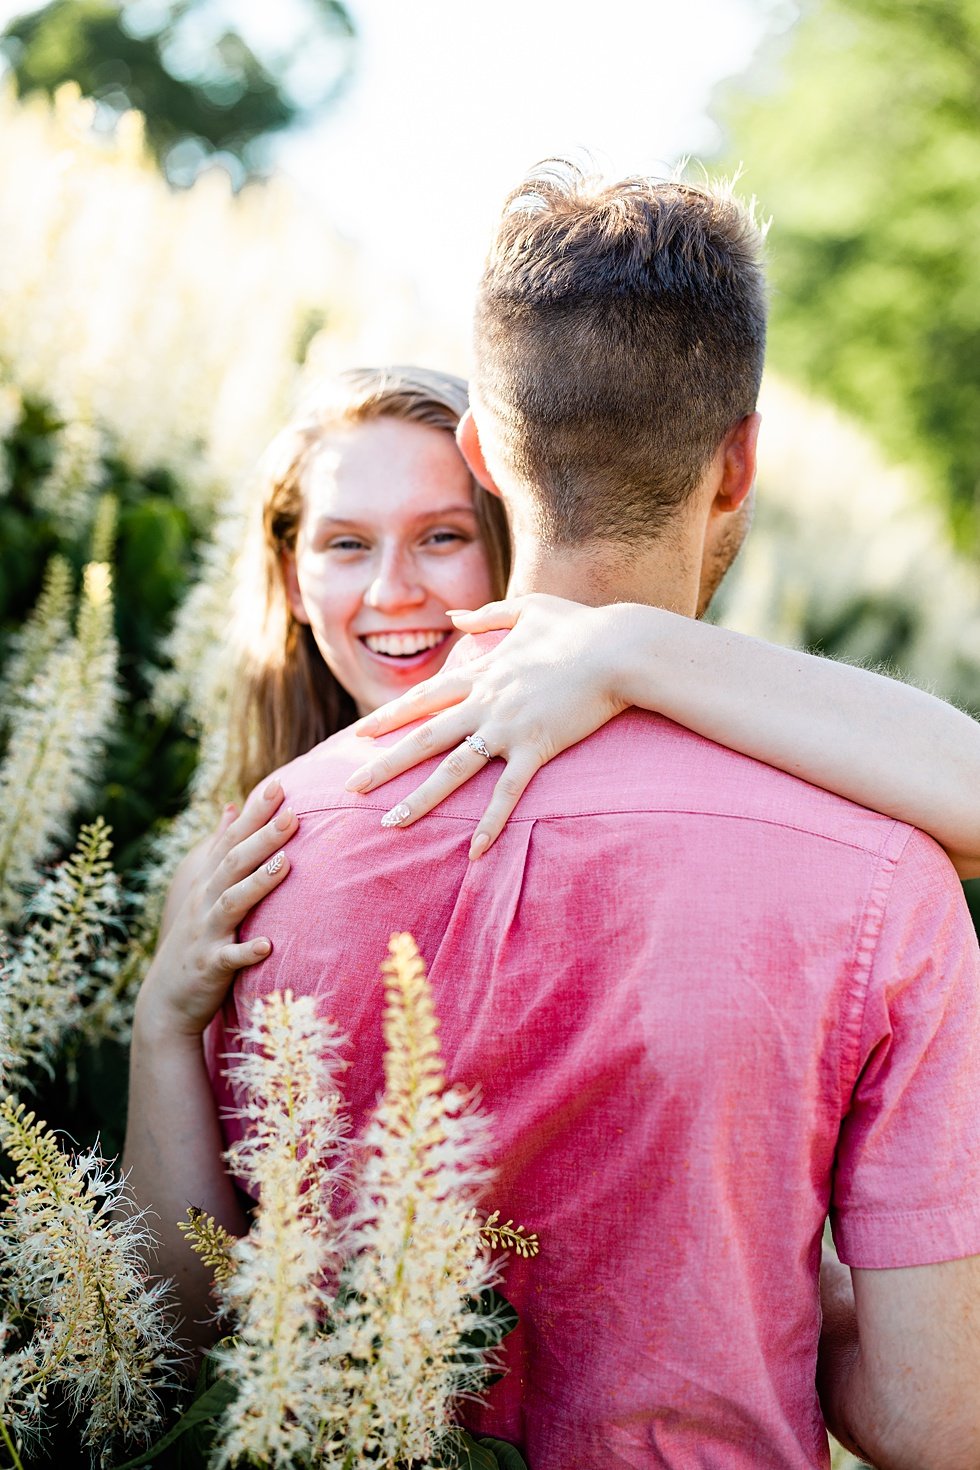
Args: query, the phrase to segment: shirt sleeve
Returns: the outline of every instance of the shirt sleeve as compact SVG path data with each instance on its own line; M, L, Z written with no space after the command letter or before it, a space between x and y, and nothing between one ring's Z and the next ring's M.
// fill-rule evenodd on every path
M925 1265L980 1253L980 951L960 883L946 856L932 840L915 831L896 864L868 980L856 1080L840 1134L829 1215L840 1259L855 1268L880 1268Z

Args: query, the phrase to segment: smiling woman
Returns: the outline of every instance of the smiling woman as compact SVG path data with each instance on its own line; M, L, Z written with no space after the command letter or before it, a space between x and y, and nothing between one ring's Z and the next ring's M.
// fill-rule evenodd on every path
M251 793L240 814L228 807L216 833L187 853L174 877L160 929L159 944L140 991L133 1037L125 1169L132 1172L134 1194L159 1217L159 1269L174 1276L189 1338L204 1345L212 1335L208 1271L188 1250L177 1224L192 1199L226 1228L242 1235L246 1225L221 1159L222 1140L201 1039L237 971L269 956L273 942L262 935L239 940L237 925L291 873L288 844L299 824L277 777L267 775L441 667L458 636L447 609L479 605L505 591L510 559L507 525L501 502L474 482L455 444L454 431L467 406L467 385L456 376L420 369L351 370L320 389L311 411L281 432L268 453L264 491L240 568L235 614L236 663L231 713L229 785Z
M311 412L284 430L271 449L266 493L242 566L235 633L241 668L230 722L235 733L232 783L243 793L276 768L441 668L457 635L446 609L477 606L504 592L509 568L509 544L503 506L473 480L455 445L454 430L467 405L466 383L453 375L418 368L354 369L323 388Z
M303 504L294 547L282 551L282 562L289 608L298 623L308 626L328 669L353 698L359 714L367 713L441 667L457 634L445 609L487 603L495 591L476 513L471 478L450 434L425 424L385 417L334 430L320 442L306 471Z

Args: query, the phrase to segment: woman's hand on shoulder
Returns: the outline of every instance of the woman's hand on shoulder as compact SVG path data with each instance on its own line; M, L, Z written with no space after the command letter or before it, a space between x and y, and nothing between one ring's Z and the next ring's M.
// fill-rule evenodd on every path
M477 611L451 614L461 632L476 634L508 629L508 636L494 648L437 675L358 722L353 729L364 736L380 736L419 719L426 721L394 745L376 752L347 782L348 789L365 793L444 750L452 751L430 776L389 814L387 825L405 827L427 813L486 765L486 758L464 741L474 735L504 764L488 806L475 831L470 848L470 858L480 857L495 841L535 773L557 754L589 735L628 706L618 691L614 639L623 607L590 607L546 594L529 594L489 605Z
M235 973L266 958L273 948L269 938L261 936L239 943L235 931L253 907L287 877L290 864L283 846L299 827L292 809L282 805L284 794L278 779L273 777L260 792L252 792L240 814L232 807L227 808L216 832L187 855L175 876L161 929L160 942L139 994L137 1009L140 1022L159 1036L200 1037L222 1004Z

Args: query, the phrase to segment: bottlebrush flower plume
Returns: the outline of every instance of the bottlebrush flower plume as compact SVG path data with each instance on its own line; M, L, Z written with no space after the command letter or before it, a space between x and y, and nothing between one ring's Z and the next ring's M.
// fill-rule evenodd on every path
M119 885L110 863L110 830L101 818L82 828L74 852L39 889L29 904L27 925L0 977L0 1005L4 1016L5 1086L21 1090L38 1064L49 1067L66 1034L82 1025L86 1004L104 983L99 969L108 929L115 922L120 906Z
M47 858L89 785L115 709L117 647L112 625L111 576L106 563L90 563L85 569L76 632L57 645L27 690L13 719L6 755L0 769L0 923L18 917L24 906L24 893L34 876L37 864Z
M411 935L393 935L386 964L385 1092L364 1141L370 1152L361 1178L353 1260L346 1277L347 1293L334 1337L335 1351L345 1359L346 1440L356 1464L369 1455L378 1466L438 1463L439 1444L450 1425L453 1401L472 1390L487 1362L476 1354L469 1358L461 1344L477 1322L473 1304L496 1274L482 1246L475 1210L477 1196L486 1183L487 1125L460 1090L447 1088L437 1038L437 1020L424 966Z
M73 601L72 570L66 558L55 553L47 564L41 593L33 611L11 640L11 647L0 687L0 711L13 711L20 698L43 668L48 658L69 634Z
M161 1422L160 1391L171 1386L179 1353L166 1319L165 1285L145 1283L145 1258L153 1244L141 1213L136 1213L122 1181L115 1179L102 1159L92 1151L68 1158L43 1123L10 1096L0 1100L0 1144L16 1165L16 1177L5 1186L6 1200L0 1216L0 1286L21 1340L15 1372L6 1390L28 1429L37 1427L39 1404L48 1390L57 1387L73 1415L85 1416L79 1440L111 1464L113 1443L145 1440Z
M346 1127L337 1080L341 1066L336 1032L318 1016L310 998L293 999L287 991L257 1002L229 1071L234 1084L245 1098L241 1111L249 1133L227 1156L231 1171L247 1179L260 1200L251 1233L232 1248L234 1273L217 1288L222 1311L236 1317L235 1346L218 1353L219 1366L234 1378L238 1394L221 1428L216 1466L248 1456L261 1463L284 1463L312 1448L319 1436L327 1405L338 1398L339 1378L330 1343L319 1331L345 1245L345 1231L334 1215L335 1199L344 1177Z
M106 477L105 458L107 447L105 435L92 423L80 418L64 424L55 438L53 462L47 475L34 485L32 502L41 514L51 519L62 536L76 535L87 527L91 519L92 503Z

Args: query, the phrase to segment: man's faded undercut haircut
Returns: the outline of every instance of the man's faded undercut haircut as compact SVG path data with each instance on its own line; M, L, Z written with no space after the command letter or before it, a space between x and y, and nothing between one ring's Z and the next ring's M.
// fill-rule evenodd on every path
M609 185L564 159L541 164L507 200L481 283L476 308L474 397L494 421L487 428L505 469L526 487L535 504L538 533L547 544L564 545L600 538L624 541L658 534L695 488L728 431L755 408L764 359L766 300L761 250L764 231L730 190L636 177Z

